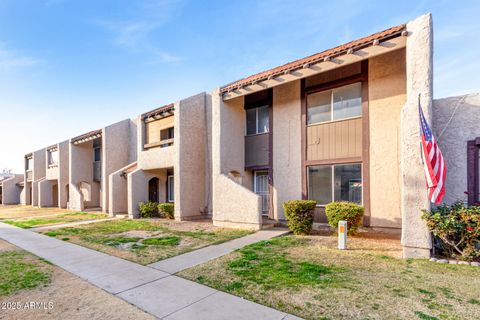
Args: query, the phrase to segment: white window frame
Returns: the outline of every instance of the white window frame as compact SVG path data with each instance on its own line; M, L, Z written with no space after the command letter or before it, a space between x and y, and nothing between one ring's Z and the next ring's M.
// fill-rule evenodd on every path
M363 83L362 81L358 81L352 83L333 88L324 90L307 93L307 97L311 94L315 94L330 91L330 120L328 120L320 122L312 123L308 124L308 104L307 107L307 126L314 126L314 125L330 123L339 121L343 121L352 119L361 118L363 115L363 111L361 108L362 114L356 116L337 119L333 119L333 106L334 102L333 99L334 95L333 94L334 90L339 89L346 86L352 85L358 83L360 83L361 87L361 91L363 87ZM363 98L361 94L360 99L361 97L361 103L363 103Z
M331 175L332 179L331 186L332 198L332 202L336 201L335 198L335 187L334 180L335 166L356 165L360 165L361 180L362 186L362 190L361 201L359 205L362 206L364 205L364 180L363 167L363 163L359 162L353 162L351 163L342 163L328 164L314 165L310 165L306 167L307 173L307 190L309 190L310 182L310 178L308 173L309 167L322 166L330 166L331 168ZM324 207L329 203L325 204L321 204L317 203L315 207ZM315 199L310 199L310 195L308 191L307 197L310 201Z
M167 178L167 202L173 203L174 201L174 187L175 189L174 180L174 175L168 175ZM172 182L173 188L169 187L171 186L170 182L172 179Z
M267 108L271 107L267 104L265 105L264 105L252 108L245 110L245 136L251 136L265 134L269 133L270 127L270 116L268 116L269 127L268 125L267 130L267 131L260 133L259 134L259 129L258 125L259 123L258 110L261 108L265 108L265 106L269 112L271 111ZM247 121L247 117L246 113L250 110L255 110L255 133L249 134L248 135Z

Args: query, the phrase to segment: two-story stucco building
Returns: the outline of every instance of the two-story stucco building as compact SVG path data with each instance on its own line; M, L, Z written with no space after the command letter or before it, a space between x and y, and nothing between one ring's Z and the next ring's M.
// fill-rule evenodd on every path
M29 205L38 206L39 194L39 183L45 179L46 173L46 168L45 164L46 158L46 149L43 148L34 152L25 155L24 160L24 168L25 166L23 189L21 193L21 204L25 205Z
M365 206L364 226L401 232L405 258L430 256L431 237L421 217L421 210L429 208L420 149L418 100L442 150L447 164L446 203L464 199L471 203L480 202L480 130L478 124L480 101L479 94L433 100L433 31L431 15L427 14L414 20L247 77L218 88L210 94L204 93L146 112L134 120L125 120L27 155L22 200L22 204L67 206L75 210L96 207L113 214L127 213L132 218L139 217L138 203L147 201L175 203L175 220L210 218L218 226L260 229L266 224L284 223L285 217L282 205L286 200L311 199L316 200L315 223L326 223L325 204L345 199Z
M370 227L397 228L402 230L402 243L407 256L429 256L430 235L420 217L420 209L430 207L425 191L418 132L418 94L427 118L431 122L432 96L432 22L429 14L415 20L245 78L222 87L212 94L213 106L213 223L224 226L239 225L261 229L263 216L278 221L285 220L282 204L290 199L313 199L318 203L315 215L315 222L326 222L324 208L330 201L348 200L365 206L364 225Z
M86 208L95 208L100 209L104 212L108 212L109 204L109 177L111 174L135 161L136 157L136 123L129 119L127 119L102 128L70 139L69 148L69 190L68 192L69 196L68 205L71 210L83 210Z
M0 177L0 204L5 205L12 205L20 203L21 194L23 189L24 179L24 174L7 174L9 175L4 175Z
M128 185L128 213L130 217L139 217L138 202L152 201L157 202L175 202L175 218L179 220L197 219L208 216L211 209L210 157L211 135L211 103L209 95L203 93L166 105L143 114L138 119L137 163L125 173Z
M69 181L68 177L69 171L69 141L63 141L46 148L45 159L45 170L46 174L44 179L39 183L39 196L38 207L52 207L67 208L67 206L69 195Z

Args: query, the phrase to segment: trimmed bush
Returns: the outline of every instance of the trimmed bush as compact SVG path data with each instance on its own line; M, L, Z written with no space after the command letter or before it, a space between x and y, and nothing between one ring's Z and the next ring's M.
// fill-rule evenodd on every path
M150 218L158 216L158 203L150 201L146 202L141 202L139 203L139 207L140 217L143 218Z
M425 220L429 229L436 238L440 240L440 248L441 253L449 257L465 260L480 260L480 206L468 206L461 202L457 202L449 206L444 204L429 211L423 210L422 220Z
M159 212L161 217L164 217L170 219L174 219L174 204L172 203L162 203L158 204L158 210Z
M314 210L316 205L316 201L310 200L290 200L282 204L284 209L288 227L296 235L306 235L310 233L312 229L314 217Z
M326 205L326 214L328 221L329 225L336 229L340 220L346 220L348 224L347 223L348 234L351 235L355 234L358 228L362 223L362 218L364 214L364 208L356 203L345 201L339 201L337 202L332 202Z

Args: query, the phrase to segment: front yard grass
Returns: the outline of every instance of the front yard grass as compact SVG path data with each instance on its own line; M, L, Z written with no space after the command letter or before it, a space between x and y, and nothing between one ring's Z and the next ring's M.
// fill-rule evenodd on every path
M336 241L335 237L315 236L298 237L294 236L286 236L270 240L259 242L243 248L231 254L183 271L178 274L186 278L307 319L480 319L480 268L461 265L445 265L418 259L399 259L400 249L398 239L373 239L349 238L349 250L343 251L336 250Z
M102 213L93 213L81 212L72 213L60 214L50 217L21 219L7 220L2 221L2 222L26 229L36 227L66 223L73 222L90 220L103 219L107 217L107 215Z
M96 250L145 265L207 246L220 243L244 236L252 232L245 230L217 228L208 223L196 222L179 222L163 219L145 219L131 220L127 219L101 222L93 224L64 228L43 232L43 234L74 243Z
M23 251L15 250L10 251L0 251L0 297L10 295L22 290L23 289L32 289L41 286L46 286L50 283L51 268L47 263Z

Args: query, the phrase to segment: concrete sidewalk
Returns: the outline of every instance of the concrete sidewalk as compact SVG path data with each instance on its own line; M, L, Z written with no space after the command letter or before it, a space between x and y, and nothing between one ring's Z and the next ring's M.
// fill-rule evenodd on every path
M289 229L279 228L273 228L271 229L261 230L253 234L217 245L213 245L187 253L147 265L153 268L172 274L179 272L183 270L222 256L232 252L247 245L264 240L266 240L289 233Z
M118 258L73 244L5 224L0 222L0 238L51 262L56 265L123 299L159 318L166 319L268 319L300 319L293 316L196 283L147 266L143 266ZM242 238L233 245L240 245Z

